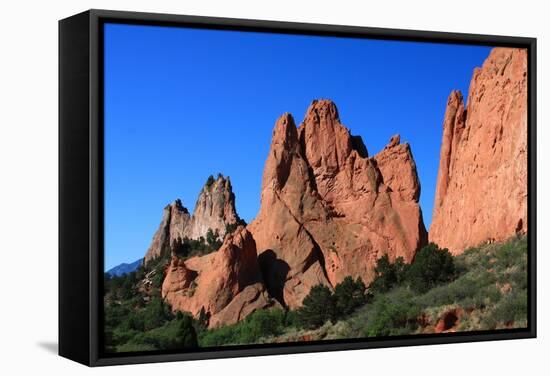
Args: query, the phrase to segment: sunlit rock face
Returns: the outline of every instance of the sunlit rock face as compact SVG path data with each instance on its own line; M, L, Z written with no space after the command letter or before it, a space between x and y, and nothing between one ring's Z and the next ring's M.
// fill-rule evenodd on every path
M373 269L377 259L386 254L393 260L400 256L410 263L416 251L426 243L427 237L419 205L420 185L412 153L408 144L401 144L398 136L394 136L384 150L372 157L368 157L368 151L360 137L354 135L341 123L336 105L331 100L315 100L309 107L302 123L297 128L292 116L286 112L276 122L262 180L261 206L257 217L248 227L256 242L260 264L268 290L281 303L292 308L299 307L312 286L321 284L333 287L347 276L360 277L367 283L374 277Z
M198 317L202 310L209 318L209 327L233 324L241 320L256 310L275 306L279 306L276 301L270 298L263 282L257 256L255 242L252 236L243 226L239 226L235 232L227 236L219 250L204 256L198 256L183 260L174 255L166 271L166 276L162 285L162 296L171 306L174 311L184 311Z
M505 240L511 236L525 234L528 226L527 219L527 51L523 49L503 48L494 48L481 68L475 68L471 82L466 106L460 92L454 91L450 94L443 124L443 136L433 215L428 239L456 254L463 252L466 248L488 242Z

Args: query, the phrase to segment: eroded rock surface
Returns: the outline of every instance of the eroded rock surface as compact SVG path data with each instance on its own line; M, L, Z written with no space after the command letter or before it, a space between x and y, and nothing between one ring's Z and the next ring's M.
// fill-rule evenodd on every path
M494 241L501 241L517 234L525 234L528 226L527 219L527 54L525 49L494 48L481 68L474 69L468 95L468 102L465 106L461 92L454 91L450 94L443 124L443 136L440 155L440 161L433 214L429 235L430 240L456 254L463 252L468 247Z
M219 251L203 256L192 257L184 261L173 255L170 263L166 270L166 276L162 285L162 297L171 305L173 310L178 310L188 312L195 316L199 315L202 309L210 318L209 327L232 324L242 319L256 310L271 307L278 304L270 298L264 286L258 262L255 242L252 236L243 226L239 226L234 233L226 237Z
M313 285L322 284L333 287L346 276L361 277L367 284L373 277L373 268L377 259L387 253L392 261L401 255L409 263L418 249L426 243L427 238L418 201L421 189L409 144L400 144L399 136L394 136L384 150L372 157L368 157L368 151L360 137L351 135L350 131L341 124L336 106L331 100L315 100L311 104L301 125L297 128L291 115L286 113L276 121L262 182L261 207L256 219L248 226L256 241L261 268L270 293L285 305L294 308L298 307Z

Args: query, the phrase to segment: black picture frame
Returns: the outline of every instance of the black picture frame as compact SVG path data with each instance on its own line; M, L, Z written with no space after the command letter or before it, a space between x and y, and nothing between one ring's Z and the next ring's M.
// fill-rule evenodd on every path
M59 21L59 355L89 366L251 356L436 344L528 338L536 338L536 72L536 39L532 38L345 26L175 15L101 10L90 10ZM458 44L489 45L526 48L528 52L528 295L528 328L514 329L473 332L354 339L199 349L192 352L157 352L106 354L102 351L103 220L103 42L102 25L106 22L140 24L309 35L319 35L406 41L419 41Z

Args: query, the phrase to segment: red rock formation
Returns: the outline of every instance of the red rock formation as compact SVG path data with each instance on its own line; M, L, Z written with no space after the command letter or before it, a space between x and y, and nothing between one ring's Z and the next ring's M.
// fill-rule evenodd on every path
M257 217L248 227L256 240L260 262L268 288L277 299L292 308L298 307L313 285L320 284L334 286L346 276L361 277L368 283L373 277L373 267L377 259L387 253L393 261L398 255L411 262L416 250L426 243L427 238L418 201L420 186L411 152L408 144L400 144L399 137L394 137L386 148L371 159L360 137L353 136L340 122L336 105L327 99L312 102L302 123L297 130L291 114L285 114L277 120L273 133L271 148L266 162L262 184L261 208Z
M173 310L187 311L197 317L202 310L210 316L209 327L232 324L242 319L256 310L273 306L277 303L270 298L263 284L257 258L255 241L251 235L242 225L234 233L226 237L222 246L218 251L204 256L193 257L184 261L173 255L162 285L162 297L172 306Z
M475 68L468 95L468 102L465 108L461 93L454 91L449 97L443 125L443 136L432 222L429 234L430 240L458 255L469 246L475 246L488 241L500 241L516 234L525 234L527 230L527 59L526 50L507 48L494 48L481 68Z
M162 219L158 229L154 235L152 243L143 259L145 263L165 252L169 252L170 245L179 238L199 239L201 236L205 237L208 230L217 231L222 239L224 237L227 224L236 224L240 221L235 208L235 199L229 178L225 178L220 174L217 179L208 181L202 189L196 203L192 217L179 199L164 208Z

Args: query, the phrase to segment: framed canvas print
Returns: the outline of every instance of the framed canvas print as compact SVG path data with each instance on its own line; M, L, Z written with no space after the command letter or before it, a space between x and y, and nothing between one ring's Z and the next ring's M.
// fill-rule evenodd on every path
M536 336L535 281L536 234L535 207L536 40L531 38L384 29L94 10L59 21L60 144L59 354L87 365L103 365L524 338Z

